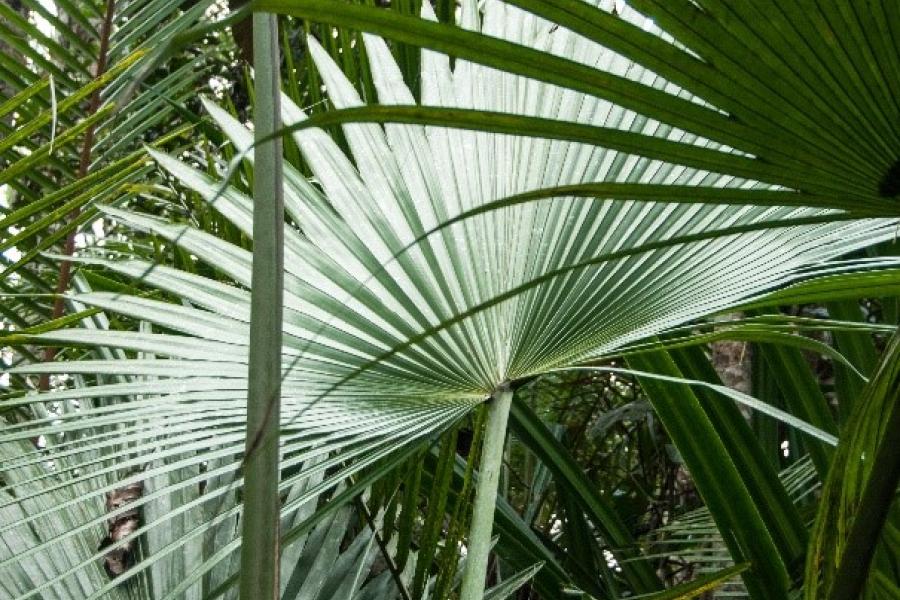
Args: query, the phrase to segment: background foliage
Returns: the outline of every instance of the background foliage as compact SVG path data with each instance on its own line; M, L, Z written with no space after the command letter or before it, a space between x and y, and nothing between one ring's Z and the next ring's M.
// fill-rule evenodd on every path
M283 96L286 245L279 505L281 598L457 598L473 534L470 530L490 395L509 382L515 392L502 457L485 598L698 597L891 599L900 595L900 522L897 515L900 286L896 237L900 176L900 16L896 2L728 3L711 0L400 2L265 0L254 3L69 0L0 3L0 281L4 367L0 443L0 590L10 598L236 598L243 485L254 173L252 121L260 112L253 90L250 9L278 12Z

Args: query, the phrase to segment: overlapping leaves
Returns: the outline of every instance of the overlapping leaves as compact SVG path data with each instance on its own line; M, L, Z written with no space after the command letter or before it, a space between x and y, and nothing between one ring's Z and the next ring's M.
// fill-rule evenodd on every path
M890 237L896 222L886 219L800 224L831 213L816 208L652 202L569 196L497 204L496 209L478 212L480 205L537 189L584 183L686 185L729 190L772 190L771 185L633 153L574 142L394 123L385 126L355 123L343 127L353 157L347 157L321 129L295 127L294 138L316 178L311 182L289 168L285 174L285 203L292 224L286 227L283 416L285 518L343 478L451 424L503 382L578 363L809 276L843 269L838 256ZM167 239L213 267L233 285L141 261L85 256L80 261L118 272L181 299L181 303L102 293L80 294L76 302L140 319L147 324L141 331L64 330L38 336L43 342L119 349L123 353L96 360L17 367L20 374L63 372L80 376L97 384L6 401L8 407L30 412L31 420L6 424L0 436L4 484L1 509L17 513L0 528L7 550L0 556L1 584L15 598L50 592L74 598L126 593L99 574L100 551L91 542L108 517L102 506L105 494L134 481L152 482L138 503L148 517L135 536L148 532L149 554L121 580L183 555L184 574L153 589L158 598L203 595L227 582L234 569L244 415L251 254L198 229L107 207L108 217ZM465 62L427 51L422 54L422 104L494 111L601 127L628 136L687 147L698 156L719 156L725 166L744 157L721 144L659 123L615 102ZM554 52L697 106L701 103L672 83L583 38L516 10L490 6L482 30L521 44ZM251 233L251 199L169 156L154 154L160 166L207 201L246 235ZM380 103L412 106L413 98L383 41L365 39ZM313 41L310 46L336 108L359 106L354 87ZM249 151L251 133L225 112L208 103L209 112L237 148ZM285 100L285 123L302 123L306 115ZM462 25L479 28L473 5L467 2ZM471 216L441 227L465 212ZM31 442L43 435L43 449Z

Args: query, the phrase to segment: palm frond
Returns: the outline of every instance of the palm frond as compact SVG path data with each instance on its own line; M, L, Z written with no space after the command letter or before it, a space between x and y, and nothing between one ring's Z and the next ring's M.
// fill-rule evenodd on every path
M487 26L479 30L476 4L464 1L460 27L394 14L359 5L336 4L322 0L262 0L260 8L368 31L405 43L417 44L504 72L513 73L600 98L620 108L626 121L651 123L653 128L631 132L638 155L651 156L659 141L677 131L686 134L673 150L682 165L696 157L697 145L713 144L720 156L706 155L707 169L737 175L805 192L828 196L848 211L873 214L897 214L899 148L897 86L886 82L896 80L895 7L887 1L866 12L845 2L810 12L800 1L769 9L755 6L734 7L714 0L699 2L642 0L621 5L576 0L489 2L484 5L485 23L520 22L523 9L541 18L529 21L530 31ZM557 30L576 32L567 39L582 47L580 53L552 44ZM821 128L823 122L834 123L834 127Z
M293 225L285 226L284 319L282 362L282 470L300 468L280 482L284 519L348 477L445 429L505 382L595 359L689 321L808 278L846 269L839 256L892 237L897 221L885 218L765 228L766 223L830 215L829 210L797 207L668 203L566 197L543 198L473 215L410 244L460 214L492 201L542 188L593 182L641 182L771 190L770 180L753 181L580 143L397 123L381 125L354 123L343 127L350 157L322 130L295 127L293 137L313 173L311 181L286 165L284 175L285 207ZM117 349L127 357L16 366L15 374L65 373L82 376L87 386L12 399L6 405L28 413L29 420L5 423L1 433L4 510L22 511L0 527L8 545L0 556L1 583L12 597L31 597L77 584L80 598L129 593L123 583L178 555L191 569L153 592L161 598L197 595L227 587L235 568L245 418L251 252L190 226L108 206L103 214L124 226L154 233L225 275L232 284L141 260L87 253L76 261L136 279L180 302L101 292L75 295L72 301L143 320L151 331L67 329L35 335L33 342ZM485 110L594 125L732 156L717 143L637 115L604 99L491 69L428 51L422 53L422 103L434 106ZM499 10L491 3L482 30L567 56L589 57L594 67L623 69L628 81L642 80L675 92L673 85L571 33L516 10ZM106 521L139 508L147 520L117 547L154 530L156 549L113 581L106 580L98 565L110 548L94 549ZM154 152L158 165L199 196L251 238L251 198L174 158ZM380 103L411 106L413 97L383 40L366 36L366 49ZM310 48L335 107L348 109L363 103L356 89L322 48L310 39ZM224 111L207 104L211 117L250 161L252 133ZM106 494L140 481L159 482L131 504L111 511L103 507ZM284 98L284 123L302 123L307 115ZM471 7L463 12L463 25L473 30L477 23ZM680 107L701 102L678 90ZM290 491L318 477L322 479L295 495ZM761 229L736 233L727 228L746 225ZM775 578L772 589L787 587L786 578ZM29 442L41 436L47 441L43 449Z

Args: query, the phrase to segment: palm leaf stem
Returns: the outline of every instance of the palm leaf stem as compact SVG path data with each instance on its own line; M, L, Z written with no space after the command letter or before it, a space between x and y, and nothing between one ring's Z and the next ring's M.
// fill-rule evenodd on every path
M495 507L507 425L513 393L507 384L497 389L490 403L486 420L484 441L478 475L473 513L468 542L468 550L461 591L460 600L483 600L484 593Z
M243 498L240 592L241 599L278 598L280 593L279 574L279 526L280 522L279 473L279 432L283 303L283 228L282 149L280 140L273 140L257 148L253 186L254 197L253 216L253 251L246 446L244 460L245 485ZM254 118L257 140L280 128L280 85L277 71L279 60L277 16L268 14L254 13L254 44L256 111Z

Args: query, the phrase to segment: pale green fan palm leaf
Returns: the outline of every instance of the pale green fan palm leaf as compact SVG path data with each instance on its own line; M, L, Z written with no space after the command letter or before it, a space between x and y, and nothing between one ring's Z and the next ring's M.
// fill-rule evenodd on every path
M315 177L311 182L285 165L285 205L293 224L285 227L285 257L282 437L286 518L347 476L447 427L505 382L600 357L628 344L815 274L841 268L838 256L892 237L897 222L886 219L771 227L772 223L828 214L818 209L661 203L554 197L476 214L425 236L430 230L485 203L542 187L596 181L665 183L756 188L761 184L577 143L401 124L344 126L351 157L320 129L297 129L292 133ZM5 424L0 434L4 487L0 510L21 510L21 519L0 524L2 587L11 597L32 597L81 582L81 598L130 593L118 581L150 572L154 597L201 597L227 583L236 566L239 471L244 438L251 254L198 229L108 207L108 217L168 239L224 275L233 285L135 259L86 255L79 262L108 268L181 299L181 304L111 293L79 294L73 300L151 323L139 331L62 330L35 337L42 342L123 349L129 357L16 367L18 374L58 372L99 378L96 385L7 400L8 407L30 411L31 420ZM609 102L462 61L425 51L422 57L422 102L431 105L504 111L636 131L730 154L728 149L638 116ZM610 57L601 48L516 10L487 12L484 30L607 68ZM103 581L99 561L109 549L94 550L108 518L136 506L143 507L148 548L140 562L114 582ZM174 158L155 153L158 164L189 189L196 191L246 235L250 236L252 200ZM383 40L369 36L366 45L381 103L408 104L413 101ZM361 104L351 84L313 40L309 43L333 103L340 108ZM135 503L107 514L102 499L116 487L146 481L145 494ZM208 112L238 148L249 152L252 132L209 103ZM177 577L152 575L154 568L169 560L183 563ZM302 122L305 114L285 98L284 122ZM626 75L656 81L655 76L631 64ZM474 11L463 12L467 27L478 27ZM44 435L46 450L27 445Z

